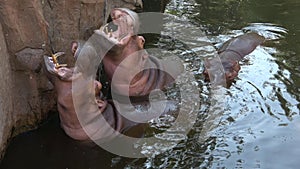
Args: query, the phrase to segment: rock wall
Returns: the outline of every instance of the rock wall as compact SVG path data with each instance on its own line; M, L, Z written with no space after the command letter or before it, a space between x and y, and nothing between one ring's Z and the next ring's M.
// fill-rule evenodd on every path
M10 136L10 132L6 132L11 130L13 125L12 115L13 113L12 92L12 86L11 69L9 61L9 57L6 46L6 43L4 39L4 35L2 30L2 26L0 23L0 54L1 58L0 67L0 76L2 77L0 83L0 152L3 152L5 148L4 145L7 141L7 138L11 137Z

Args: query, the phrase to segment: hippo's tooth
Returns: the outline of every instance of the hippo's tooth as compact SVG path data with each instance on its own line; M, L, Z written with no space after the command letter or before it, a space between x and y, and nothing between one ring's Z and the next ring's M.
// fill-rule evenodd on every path
M113 33L112 28L109 33L109 38L113 37L112 36L112 31Z
M105 27L105 33L108 34L109 33L108 28L109 27Z

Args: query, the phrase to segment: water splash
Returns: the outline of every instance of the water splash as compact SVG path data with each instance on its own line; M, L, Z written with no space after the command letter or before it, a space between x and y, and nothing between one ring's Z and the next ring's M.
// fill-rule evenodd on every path
M249 31L256 32L261 35L265 37L268 40L278 40L284 38L288 31L287 29L281 26L275 24L269 23L252 23L248 26L243 28L242 30L245 31Z

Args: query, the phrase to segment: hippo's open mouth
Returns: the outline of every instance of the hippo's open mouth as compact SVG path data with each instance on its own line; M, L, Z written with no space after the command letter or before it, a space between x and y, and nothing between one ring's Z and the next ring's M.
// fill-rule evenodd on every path
M119 8L112 10L110 17L112 21L108 23L103 26L99 27L101 28L95 31L95 32L100 35L104 37L106 39L111 43L115 45L120 45L124 44L127 38L132 36L136 34L136 30L138 29L138 25L137 23L138 21L137 14L130 10L125 8Z

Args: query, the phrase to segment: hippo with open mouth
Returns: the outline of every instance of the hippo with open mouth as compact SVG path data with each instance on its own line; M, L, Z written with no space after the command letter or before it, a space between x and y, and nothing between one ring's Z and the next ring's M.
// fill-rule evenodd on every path
M61 123L61 126L67 135L74 139L79 140L89 140L88 134L84 131L83 127L78 118L76 112L74 105L72 89L72 83L79 81L83 78L82 74L80 72L76 72L74 68L61 67L55 60L54 58L64 53L58 53L51 57L45 56L44 55L44 59L47 71L47 76L51 83L53 84L57 94L57 107ZM101 83L95 80L93 85L89 88L92 90L77 91L79 92L90 93L95 93L95 101L91 104L90 109L86 111L87 114L91 114L102 113L105 117L105 115L110 116L115 113L112 106L105 100L100 97ZM122 124L117 123L118 119L113 119L113 121L107 121L112 125L110 126L117 130L121 129ZM107 134L103 130L103 133L99 133L104 136Z
M112 86L112 92L119 95L134 97L145 96L156 89L162 89L164 88L174 81L174 77L178 76L182 72L183 68L182 64L176 61L165 64L165 62L149 55L144 48L145 38L142 36L137 35L139 30L139 16L134 12L125 8L118 8L111 11L112 22L103 26L95 32L106 39L106 43L110 43L109 46L113 46L103 58L103 63L105 72ZM178 67L169 71L169 65Z

